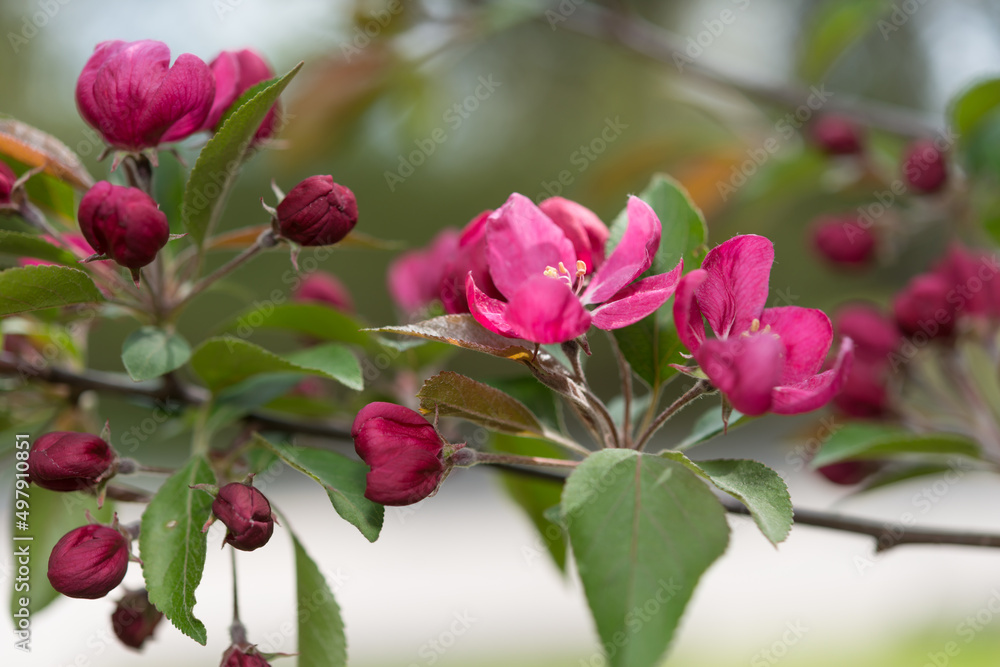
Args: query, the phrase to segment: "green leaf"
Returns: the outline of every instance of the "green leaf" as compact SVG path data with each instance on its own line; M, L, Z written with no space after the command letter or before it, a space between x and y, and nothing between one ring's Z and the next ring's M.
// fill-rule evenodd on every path
M195 591L201 581L206 557L207 537L201 530L211 513L212 497L206 492L189 487L198 484L216 484L216 477L204 457L195 456L181 469L166 480L143 513L139 543L140 557L143 562L143 573L150 600L178 629L202 645L207 643L207 633L204 624L194 616Z
M253 330L260 328L288 330L326 341L347 343L362 346L371 346L372 342L371 338L361 331L362 325L352 317L330 307L313 303L285 303L268 308L256 307L244 312L225 328L229 331L235 331L240 338L247 338Z
M123 344L122 361L130 377L137 382L157 378L184 365L191 356L191 349L187 341L180 335L151 326L145 326L130 334Z
M77 258L70 252L47 241L43 238L33 234L4 230L0 230L0 253L17 257L28 257L56 263L68 266L76 266Z
M303 380L302 372L293 373L265 373L257 375L230 386L218 393L215 398L211 413L206 423L206 431L214 432L240 419L254 410L287 394Z
M559 569L565 573L568 542L563 528L551 522L545 515L550 509L559 505L564 484L560 480L529 476L503 470L500 476L506 490L527 515L538 532L541 541ZM563 450L546 441L534 438L523 438L498 433L494 438L494 446L498 451L525 456L538 456L561 459L566 457ZM539 550L532 545L524 545L521 550L526 563L531 565L539 555Z
M672 449L682 451L706 442L721 434L726 430L722 418L722 411L720 407L716 406L709 409L698 418L689 436ZM752 418L747 418L740 412L733 410L729 417L728 429L733 429L738 425L742 425L749 422Z
M673 324L672 313L662 308L660 312L654 313L631 325L612 331L620 350L635 374L651 388L656 389L679 372L671 364L684 365L686 361L680 353L685 349L679 339L676 329Z
M94 303L103 301L103 297L87 274L77 269L59 266L30 266L19 268L12 268L0 272L0 316L3 316L46 308L85 303Z
M346 639L339 606L322 573L307 553L294 532L292 536L295 554L298 636L297 667L339 667L347 665Z
M971 135L987 117L991 116L1000 106L1000 79L990 78L974 83L955 96L952 102L950 110L951 123L957 134L964 138L968 139Z
M423 413L459 417L493 430L519 435L533 434L541 435L544 429L537 419L523 403L495 388L454 372L444 371L428 379L417 395Z
M681 463L710 482L717 488L733 497L747 507L756 523L766 538L776 545L786 539L793 523L793 509L788 491L783 479L773 470L761 463L751 460L733 460L727 459L692 462L679 452L662 452L662 456Z
M384 507L365 498L366 478L369 468L362 462L351 459L333 451L298 447L288 444L275 443L255 435L255 443L271 450L288 465L313 479L324 487L337 513L348 522L357 527L369 542L376 542L383 524Z
M957 455L980 459L980 449L977 443L963 436L947 433L917 434L896 426L871 423L851 423L834 433L823 445L811 462L813 469L848 459L890 457L903 454L946 455Z
M821 81L830 68L846 49L872 30L887 4L884 0L838 0L822 4L811 16L800 40L802 51L799 63L799 72L804 81Z
M10 608L12 614L21 608L20 598L28 598L28 609L32 615L37 614L60 596L51 586L47 577L47 564L50 553L58 540L71 530L87 523L86 511L90 511L96 521L107 524L111 522L114 507L112 502L106 502L103 508L98 511L95 497L80 492L64 493L51 491L32 485L20 491L28 497L16 493L16 488L9 490L11 501L28 500L27 531L18 529L17 523L22 519L15 512L22 511L11 507L12 523L12 536L32 536L32 541L12 541L12 547L15 551L25 545L29 545L29 573L26 581L18 582L16 577L8 577L11 593ZM29 585L28 591L16 591L18 583ZM12 441L15 433L26 433L23 429L10 435Z
M186 185L182 207L184 223L193 240L200 248L208 231L214 227L220 217L229 193L239 173L240 167L251 153L253 137L267 113L292 79L302 67L302 62L289 72L242 103L216 132L202 150Z
M569 477L562 498L562 508L578 568L600 637L607 648L609 664L618 667L651 667L658 664L674 633L686 605L702 573L725 551L729 533L724 510L709 488L682 464L629 450L607 449L589 456Z
M708 234L704 217L682 185L667 174L654 174L650 183L638 196L653 209L660 221L662 228L661 241L649 273L658 274L672 270L683 257L685 263L683 271L687 272L699 267L707 249L706 243ZM627 206L612 223L609 241L608 256L620 240L627 226Z
M362 384L360 365L349 351L336 344L321 345L283 358L256 345L233 337L210 338L197 347L191 357L191 366L212 391L217 392L260 373L276 373L301 372L333 379L351 388L360 389Z
M298 366L320 372L336 380L345 386L356 391L360 391L365 387L361 368L357 358L348 348L338 344L326 344L307 348L289 355L287 359Z
M428 339L483 353L529 364L534 356L533 351L516 343L523 342L501 336L484 328L469 313L460 315L445 315L409 325L384 327L364 330L379 332L400 334Z

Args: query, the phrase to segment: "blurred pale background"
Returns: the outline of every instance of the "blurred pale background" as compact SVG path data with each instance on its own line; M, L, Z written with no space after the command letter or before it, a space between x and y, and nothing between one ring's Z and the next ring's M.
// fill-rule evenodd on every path
M353 39L353 4L307 0L182 0L172 3L6 0L0 6L0 110L55 134L84 155L94 175L104 175L72 102L75 78L97 41L153 38L210 60L219 50L253 46L283 71L303 59L307 68L289 91L293 113L287 150L256 157L234 197L227 226L266 222L257 202L273 176L286 190L304 175L330 173L357 193L364 232L420 245L442 226L460 226L481 210L498 205L513 190L534 196L572 164L573 151L596 136L610 117L628 127L565 191L609 220L655 169L681 172L703 152L738 141L733 128L768 124L766 117L715 89L688 86L674 71L534 20L496 32L456 37L452 2L422 4L439 26L408 36L400 49L410 60L360 72L333 71L331 63ZM536 546L534 532L487 470L455 473L438 496L407 511L389 510L382 538L373 546L334 514L323 495L286 469L269 481L268 494L290 519L331 582L343 610L353 666L465 665L602 665L579 583L564 579ZM906 547L876 557L869 539L799 527L777 551L743 518L732 519L733 541L725 557L709 570L688 611L666 665L921 665L954 640L962 650L948 665L996 665L1000 650L1000 623L989 604L1000 597L1000 554L989 550ZM923 110L940 121L948 98L977 76L1000 70L1000 3L965 1L924 3L886 39L874 28L824 78L828 88ZM34 619L33 653L27 658L0 642L0 664L54 667L120 665L215 665L227 644L230 574L225 554L212 547L196 611L209 627L209 647L201 648L164 623L140 660L110 637L110 601L60 600ZM849 293L883 297L937 252L937 237L930 233L897 270L832 281L803 249L804 228L822 203L791 197L777 206L730 207L713 216L710 198L704 201L716 243L736 232L764 232L776 241L778 259L771 287L791 290L802 305L831 307ZM747 6L703 54L702 60L767 82L789 79L812 2L754 1L636 3L644 14L683 37L696 35L726 7ZM808 418L764 420L706 447L706 454L760 458L785 476L797 506L828 508L894 522L934 483L932 479L845 501L842 490L786 464L785 452L816 429ZM294 621L291 545L281 528L269 548L240 556L244 618L253 639L276 651L292 651L296 640L282 628ZM968 476L938 495L928 512L917 511L919 526L1000 530L1000 486L995 479ZM383 288L388 252L340 252L324 267L344 279L368 321L388 323L396 318ZM182 331L197 340L276 283L288 260L277 252L236 276L246 294L205 299L181 323ZM449 137L414 175L390 190L383 174L439 126ZM117 355L133 324L108 322L92 335L92 365L119 371ZM501 84L459 127L446 124L443 114L489 76ZM189 444L168 434L145 445L139 456L164 463ZM9 38L49 4L59 8L16 52ZM140 408L108 398L101 412L126 425L145 416ZM519 3L484 3L498 27ZM497 374L512 370L461 357L458 363ZM1 577L9 588L9 550L3 549ZM978 617L982 630L967 634L966 617ZM595 364L592 372L613 374L613 366ZM125 583L140 584L137 567Z

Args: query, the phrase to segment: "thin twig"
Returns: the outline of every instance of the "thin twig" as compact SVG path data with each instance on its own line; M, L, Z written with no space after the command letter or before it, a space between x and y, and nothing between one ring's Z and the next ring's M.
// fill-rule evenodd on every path
M696 384L661 412L636 440L635 449L641 451L659 428L684 407L700 397L714 390L711 384L704 380L699 380Z
M731 72L726 72L687 57L685 53L687 43L685 39L653 24L634 14L627 14L599 6L591 2L584 2L563 16L557 27L620 45L635 53L678 69L681 74L707 81L781 107L792 109L808 104L810 96L815 96L814 90L803 86L751 80ZM939 134L943 129L940 123L930 121L927 116L908 109L861 99L838 92L825 102L825 110L850 117L865 125L905 137L925 137Z
M624 407L621 431L621 441L623 446L627 448L632 447L631 421L631 407L633 395L633 387L631 367L622 352L614 335L609 330L608 338L617 361L619 374L623 390L623 403Z

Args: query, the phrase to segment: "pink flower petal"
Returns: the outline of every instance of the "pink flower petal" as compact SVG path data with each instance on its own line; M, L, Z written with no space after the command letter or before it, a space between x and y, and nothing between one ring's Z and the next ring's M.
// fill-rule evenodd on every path
M189 136L201 128L210 110L214 99L215 83L210 69L201 59L191 54L180 54L152 98L141 120L142 126L150 128L145 135L151 140L156 135L161 142L179 141Z
M628 225L621 241L594 276L582 296L583 304L602 303L610 298L649 268L659 247L662 228L660 222L652 208L638 197L630 196L627 207Z
M390 265L387 276L388 288L393 299L406 313L415 313L442 296L448 261L453 258L458 249L459 237L458 231L450 228L441 231L431 242L427 248L411 251L403 254ZM464 275L462 289L464 295Z
M695 355L700 366L714 386L724 393L735 408L744 414L753 416L762 414L771 409L773 391L780 381L783 371L784 361L783 357L784 347L777 337L767 334L760 334L748 337L740 336L724 339L712 339L704 342Z
M671 272L649 277L639 281L625 288L592 312L593 324L599 328L607 330L620 328L635 323L658 309L672 296L677 288L683 269L683 259Z
M587 273L591 274L604 263L605 255L605 247L609 234L609 229L592 211L578 203L559 197L552 197L543 201L539 205L540 210L547 216L564 232L575 248L577 259L586 262Z
M854 349L853 340L844 337L834 367L830 370L810 377L798 383L788 386L779 386L774 389L771 411L777 414L797 414L812 411L824 406L839 392L851 370Z
M591 323L591 314L583 308L578 298L563 281L545 276L538 276L524 282L507 304L507 319L519 338L542 344L562 343L574 339L587 331Z
M466 296L470 312L479 323L489 330L500 335L515 338L520 337L508 320L508 303L490 297L478 288L471 272L467 275L466 288Z
M754 235L743 235L734 237L710 251L702 264L702 269L708 273L708 277L698 290L697 297L701 309L715 334L721 338L748 331L752 320L759 317L767 299L769 276L774 257L773 244L768 238Z
M92 91L94 106L94 125L105 138L118 147L140 148L157 144L168 126L154 128L159 134L149 143L147 128L141 119L149 113L147 103L166 76L169 67L170 55L169 49L164 43L150 40L128 43L105 43L99 46L90 60L94 62L100 54L104 58L93 77ZM80 77L89 79L91 75L87 71L90 61ZM85 108L81 102L81 111Z
M503 295L509 298L529 279L543 275L547 267L557 267L561 261L571 276L575 276L576 255L572 244L563 232L530 200L522 195L515 193L508 198L507 202L490 217L487 224L487 257L490 274L496 286Z
M695 296L699 287L708 277L707 271L696 269L682 278L677 287L673 310L674 320L680 340L690 352L695 353L705 340L705 325L700 307Z
M782 385L793 385L813 375L819 371L829 351L833 336L832 324L826 314L819 310L792 306L764 309L759 325L763 328L770 326L771 333L778 335L785 346L785 362L784 373L781 379Z
M107 60L122 50L127 43L118 39L99 43L85 65L78 79L76 89L76 101L79 112L85 121L94 128L98 128L103 133L111 129L102 127L104 112L95 98L94 84L102 67ZM169 51L166 58L169 62Z

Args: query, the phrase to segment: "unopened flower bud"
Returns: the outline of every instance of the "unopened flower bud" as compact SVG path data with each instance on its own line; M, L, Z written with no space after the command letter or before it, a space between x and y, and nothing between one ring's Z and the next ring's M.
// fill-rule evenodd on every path
M82 118L100 133L108 144L117 149L136 152L166 142L179 141L199 130L212 106L215 86L211 70L200 58L190 54L181 54L170 66L170 50L165 44L150 39L135 42L107 41L99 44L81 72L76 89L76 102Z
M238 550L251 551L266 545L273 532L274 522L271 507L266 497L249 483L236 482L221 487L212 505L213 514L227 526L227 533L225 541Z
M257 651L256 647L249 645L232 645L224 654L220 667L269 667L267 660Z
M81 230L86 240L98 253L105 254L122 266L135 270L151 263L169 239L169 225L165 214L158 209L155 201L139 189L114 185L103 180L90 189L82 198L78 215Z
M62 537L53 548L48 561L48 578L53 588L64 595L75 598L96 599L104 596L120 584L125 576L130 555L129 541L119 530L103 525L89 524L74 529Z
M813 243L820 254L834 264L848 266L857 266L865 264L874 258L876 247L876 238L869 228L853 218L825 217L818 221L813 230Z
M336 243L345 237L357 223L358 215L356 199L350 189L334 182L330 175L320 175L307 178L294 187L278 205L276 211L276 222L280 235L303 246L322 246Z
M86 433L60 431L45 434L34 442L28 457L28 471L31 482L43 488L55 491L75 491L94 487L115 473L116 454L107 442L98 436Z
M115 634L123 644L135 649L141 649L145 641L152 636L163 615L158 609L149 602L147 590L143 589L136 591L130 591L120 600L111 618Z
M331 274L317 271L305 278L294 295L294 300L302 302L318 302L348 313L353 312L354 308L350 293L342 282Z
M16 175L5 162L0 161L0 206L11 204L11 194L17 179Z
M862 132L858 125L846 117L833 114L828 114L820 117L813 125L811 129L811 137L818 148L828 155L848 155L861 153L863 149L863 143Z
M902 165L904 178L910 187L921 193L933 193L938 191L945 185L947 178L947 168L946 157L935 145L933 141L927 140L915 141L907 150Z
M855 460L835 463L817 468L818 472L831 482L840 485L855 485L860 483L882 468L881 463L877 461L867 460Z
M931 339L948 337L953 333L956 323L956 314L955 304L949 301L949 294L954 293L954 287L946 280L936 274L921 274L912 279L905 289L896 296L893 303L893 311L898 328L908 336L923 335Z
M367 476L365 497L380 504L397 506L413 504L433 494L452 467L451 456L465 444L452 445L445 442L430 423L415 411L391 403L376 402L368 405L359 412L352 426L352 433L358 454L371 469Z

